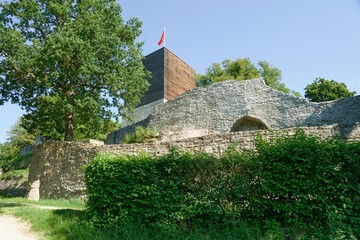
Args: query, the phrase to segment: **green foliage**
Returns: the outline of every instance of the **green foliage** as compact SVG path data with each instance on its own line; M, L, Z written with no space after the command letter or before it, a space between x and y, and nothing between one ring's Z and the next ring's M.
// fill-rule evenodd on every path
M298 130L294 136L286 137L279 137L273 140L258 139L256 145L257 153L250 171L253 175L252 177L255 181L253 187L253 196L250 200L249 206L259 219L267 219L269 216L284 225L309 225L315 228L328 227L333 231L348 225L355 227L360 220L359 202L360 190L360 176L358 171L360 164L360 142L352 143L346 143L339 140L323 140L318 137L305 135L302 130Z
M163 229L193 229L197 225L201 230L213 225L217 231L228 229L227 234L248 224L261 227L261 234L267 239L279 239L300 237L302 239L333 238L355 239L360 237L360 229L358 225L360 218L360 142L346 143L337 139L324 140L315 136L307 136L300 129L292 136L274 136L269 141L259 137L256 141L256 151L251 153L239 153L232 147L219 158L203 153L190 154L173 150L170 154L158 157L141 154L137 156L121 155L117 156L99 155L85 167L85 175L88 191L87 207L93 223L97 226L106 227L115 227L133 224Z
M53 239L58 240L62 239L103 240L121 239L128 240L150 239L159 240L185 239L188 240L222 240L231 240L244 239L244 240L265 239L359 239L352 232L351 228L345 229L346 231L337 230L332 233L318 229L312 229L304 232L304 228L292 227L283 227L278 222L270 220L262 224L255 222L246 223L242 221L238 221L234 224L230 226L212 222L205 226L203 225L194 224L187 226L179 226L176 228L171 228L164 226L156 226L149 224L130 223L116 226L116 228L105 228L99 229L90 221L91 217L88 212L83 210L83 202L79 207L79 202L75 199L76 205L72 204L74 200L67 200L59 199L55 201L51 201L29 202L28 200L16 198L0 198L0 213L10 215L15 215L29 221L32 225L31 230L37 231L47 239ZM40 205L44 204L59 207L64 209L52 210L40 209L34 205Z
M212 81L207 77L205 75L197 74L196 77L196 86L199 87L208 85L212 84Z
M206 71L205 75L198 74L196 77L197 86L203 86L208 85L212 83L217 82L234 79L235 80L246 80L253 79L261 77L264 79L266 85L285 93L291 93L298 97L300 96L300 93L291 90L286 88L285 84L281 82L282 75L280 70L272 66L266 61L258 61L258 67L251 62L249 58L245 58L243 59L237 59L233 61L227 59L221 63L213 63Z
M10 129L7 134L8 135L7 142L3 143L0 143L0 168L2 172L0 175L0 180L7 179L14 183L11 184L26 182L28 175L28 168L31 160L32 154L21 155L21 150L25 147L34 144L35 137L27 132L25 129L20 126L21 120L19 120ZM0 195L14 196L15 195L17 196L25 194L26 189L14 189L11 187L7 187L4 189L0 190Z
M31 153L23 156L20 155L21 150L25 147L34 144L35 140L35 137L27 132L25 129L20 126L22 120L20 119L13 125L7 134L8 134L7 142L0 144L0 166L5 172L10 171L25 169L28 167L31 159Z
M20 206L22 205L27 206L35 206L33 207L44 206L58 208L64 208L83 210L85 209L85 201L79 198L69 198L65 199L61 198L55 199L40 199L39 201L35 201L29 200L26 198L16 197L6 198L2 198L2 196L0 196L0 204L10 202L15 203Z
M22 156L18 155L16 156L11 158L7 156L1 158L0 161L0 168L2 168L4 172L7 172L19 170L28 170L29 165L31 160L32 154L27 154Z
M135 131L135 132L130 134L126 134L122 144L141 143L154 142L158 136L159 133L158 132L156 129L147 127L145 128L141 126L136 126Z
M229 60L225 60L221 63L213 63L206 71L205 76L197 75L197 79L208 79L212 82L218 82L231 79L239 80L243 80L252 79L260 77L259 71L253 63L247 57L243 59L238 59L234 61Z
M234 61L226 60L222 62L222 63L224 70L224 74L217 76L214 80L214 82L230 79L228 78L231 77L237 80L241 80L252 79L259 77L260 77L259 71L253 63L251 63L250 59L246 58L244 59L238 59Z
M259 227L245 224L239 224L236 229L222 228L216 225L212 225L205 227L194 226L190 229L183 228L173 229L150 226L145 226L137 224L128 224L119 226L115 229L98 229L90 222L87 212L79 209L67 209L67 208L55 210L40 209L36 207L21 204L25 202L27 205L29 201L20 200L12 198L4 201L0 197L0 213L10 214L25 219L32 224L30 229L37 232L46 239L63 240L111 240L115 239L128 240L171 240L175 239L184 240L207 240L211 239L222 240L234 240L241 239L248 240L261 239L261 232ZM50 205L52 206L61 207L65 206L70 207L67 200L57 200L58 205Z
M19 170L14 170L8 171L0 175L0 181L3 180L8 180L12 181L21 182L24 178L24 180L28 178L29 170L27 169L17 169ZM27 192L21 192L21 190L17 190L9 188L5 188L7 189L0 189L0 196L17 196L25 194Z
M355 91L353 92L349 91L345 83L340 83L333 80L328 80L324 78L316 78L313 83L306 86L305 91L305 97L314 102L321 102L334 100L353 96L357 93Z
M243 169L240 165L245 165L247 159L245 155L236 161L228 156L221 161L214 157L207 154L181 154L175 151L168 155L160 157L155 157L146 155L132 156L115 156L99 155L86 167L85 176L88 188L88 208L94 222L102 226L112 226L129 222L139 222L149 224L153 223L172 226L179 224L185 226L193 223L204 224L210 219L217 221L231 219L235 216L232 210L238 211L232 201L243 203L245 198L241 188L247 183L239 173ZM239 183L233 186L227 183Z
M285 93L290 94L290 93L297 97L300 97L301 95L300 93L295 91L291 90L285 86L285 84L281 82L282 77L281 72L279 69L272 66L266 61L259 61L258 66L259 64L259 71L260 75L264 80L266 85Z
M35 136L27 132L26 129L21 126L23 121L23 119L19 119L10 129L7 133L7 142L11 143L12 146L17 148L20 149L26 146L34 144L35 140Z
M87 138L91 137L102 138L102 134L112 129L111 119L118 114L112 113L112 108L117 108L119 114L125 114L124 105L130 112L138 103L148 87L147 78L149 74L143 69L141 52L142 43L137 43L136 39L141 33L141 22L136 18L131 18L125 23L121 16L121 6L114 0L86 0L82 1L68 0L62 1L16 0L9 3L0 3L0 104L10 100L26 110L24 125L29 132L53 138L62 138L69 141L79 138Z

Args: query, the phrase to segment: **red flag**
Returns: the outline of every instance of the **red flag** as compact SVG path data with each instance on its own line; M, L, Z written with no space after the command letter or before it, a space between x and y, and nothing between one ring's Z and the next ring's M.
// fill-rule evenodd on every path
M158 43L158 46L160 46L164 43L165 39L165 30L164 30Z

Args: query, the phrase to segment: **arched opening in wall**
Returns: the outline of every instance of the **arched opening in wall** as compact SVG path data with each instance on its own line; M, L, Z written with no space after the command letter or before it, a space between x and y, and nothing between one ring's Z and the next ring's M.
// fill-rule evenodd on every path
M252 117L248 116L244 116L236 121L233 125L230 130L230 132L248 131L257 130L263 130L268 129L268 127L264 122L259 119Z

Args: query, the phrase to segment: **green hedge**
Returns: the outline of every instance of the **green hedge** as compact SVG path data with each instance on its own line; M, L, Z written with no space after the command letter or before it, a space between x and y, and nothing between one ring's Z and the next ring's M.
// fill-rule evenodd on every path
M360 143L346 143L339 140L322 140L318 137L307 136L300 130L293 136L281 136L272 140L256 139L256 151L249 153L238 153L232 148L219 158L203 153L198 154L180 153L174 150L168 155L157 157L141 154L137 156L121 155L117 156L99 155L86 166L85 176L88 190L88 210L94 222L100 226L116 226L123 223L134 222L145 224L156 224L187 227L193 224L225 224L235 226L237 221L255 221L260 224L275 221L284 226L306 226L323 227L343 232L349 232L359 236L360 176Z
M360 216L360 142L348 143L337 139L325 140L315 136L308 136L299 129L294 136L286 137L281 137L271 140L258 139L256 145L257 152L254 156L250 172L255 182L253 186L254 196L249 199L253 214L260 219L268 216L284 224L303 224L317 228L325 226L332 228L347 226L359 226Z
M122 155L118 156L100 155L87 166L85 173L88 191L88 209L93 217L93 221L100 225L114 225L129 222L156 223L165 224L187 224L194 222L202 223L208 219L218 219L226 216L229 212L229 202L238 202L245 198L239 191L244 184L243 174L239 174L245 168L249 155L240 155L241 159L228 157L221 160L207 154L181 154L174 150L171 154L160 157L155 157L147 155L129 156Z

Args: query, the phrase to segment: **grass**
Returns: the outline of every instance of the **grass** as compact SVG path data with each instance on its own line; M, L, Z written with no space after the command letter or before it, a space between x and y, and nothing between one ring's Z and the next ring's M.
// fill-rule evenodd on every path
M257 227L253 228L244 225L236 231L221 230L215 227L210 227L206 229L193 227L192 229L178 228L180 229L167 228L163 226L159 227L151 226L141 226L137 224L131 224L120 226L116 229L98 229L93 226L84 208L84 205L79 203L78 200L42 200L38 202L29 201L21 198L0 198L0 214L10 214L27 220L31 222L33 231L39 232L48 240L68 240L77 239L87 240L140 239L152 239L156 240L177 239L199 240L206 239L260 239L260 232ZM63 209L53 210L36 208L34 205L40 205L38 206L49 205L58 207L65 206L72 209ZM32 206L27 205L31 202Z
M336 237L320 231L299 229L295 228L285 229L275 222L269 222L262 226L257 223L237 223L236 226L226 227L215 225L211 225L204 227L191 226L175 228L169 228L165 226L157 226L153 225L149 226L134 224L119 226L115 229L99 229L93 226L85 209L85 205L83 201L78 199L66 200L62 199L54 200L42 200L38 202L31 201L21 198L8 198L0 197L0 214L10 214L27 220L31 222L32 226L31 230L41 233L43 239L50 240L111 240L115 239L130 240L166 240L170 239L189 240L207 240L214 239L219 240L246 239L250 240L257 239L261 240L294 239L353 239L351 238L341 238L345 234L340 234ZM35 206L51 206L63 209L42 209Z
M12 198L0 197L0 214L8 214L23 218L31 222L32 225L31 230L42 233L45 239L60 239L99 239L94 237L98 232L95 228L91 227L87 219L85 209L85 205L84 201L78 199L66 200L62 199L54 200L42 200L38 202L30 201L23 198ZM42 209L41 206L49 206L59 208L63 209Z
M49 206L61 208L77 209L82 210L80 209L85 209L85 204L84 200L78 199L43 199L39 201L32 201L25 198L19 197L13 198L15 197L10 197L0 196L0 204L3 203L9 203L9 202L18 204L23 206L26 205L45 206Z

